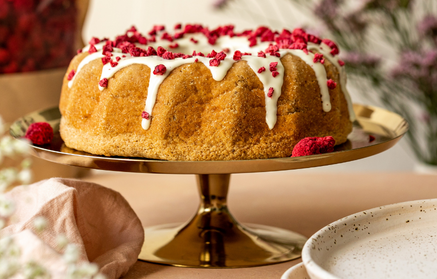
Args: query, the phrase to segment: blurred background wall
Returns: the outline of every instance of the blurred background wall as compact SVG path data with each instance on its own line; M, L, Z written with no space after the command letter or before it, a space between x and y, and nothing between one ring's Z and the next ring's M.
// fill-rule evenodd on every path
M200 23L213 27L224 24L234 24L238 30L252 28L259 25L266 25L279 30L285 27L292 29L317 19L301 14L288 0L268 0L271 5L253 6L254 15L246 13L243 9L230 10L225 13L214 9L213 5L214 1L208 0L199 1L193 0L163 0L159 1L139 0L122 1L118 0L91 0L83 31L83 38L86 43L92 36L105 37L113 37L125 32L127 28L134 25L142 32L149 31L153 25L162 24L171 27L178 23ZM404 171L413 170L415 163L414 156L409 151L404 141L393 148L381 154L357 161L303 171ZM370 104L363 98L349 84L349 89L352 95L353 101L357 103ZM258 1L240 0L249 5L257 5ZM265 18L265 14L278 15L278 18ZM260 12L260 9L268 9Z

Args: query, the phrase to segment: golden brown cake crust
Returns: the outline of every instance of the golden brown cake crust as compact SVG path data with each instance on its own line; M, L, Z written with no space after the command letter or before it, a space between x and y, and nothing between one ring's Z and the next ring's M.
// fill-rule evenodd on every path
M328 78L336 82L338 87L329 90L332 109L328 112L323 112L320 94L320 89L313 69L298 57L288 53L280 59L286 71L281 93L278 103L277 123L270 131L266 123L265 99L263 85L251 68L242 60L234 63L222 81L213 80L210 70L202 63L188 63L174 69L160 85L155 104L150 129L144 130L141 126L141 116L147 96L151 69L144 65L134 64L120 70L109 80L107 88L100 92L98 85L103 65L100 59L89 62L75 77L74 85L69 89L67 77L70 71L77 68L79 64L89 53L81 53L72 60L64 80L60 104L61 116L61 136L68 147L99 155L112 156L141 157L170 160L235 160L282 157L290 156L295 144L304 137L325 136L333 136L337 144L344 143L352 129L346 100L341 90L339 74L336 67L326 60L324 64Z

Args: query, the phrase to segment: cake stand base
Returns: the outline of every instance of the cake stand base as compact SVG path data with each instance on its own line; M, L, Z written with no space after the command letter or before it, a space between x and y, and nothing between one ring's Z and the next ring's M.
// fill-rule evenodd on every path
M227 196L230 178L230 174L197 174L197 180L200 196L200 204L197 214L186 224L168 224L145 228L145 242L138 259L156 263L185 267L208 267L227 268L257 266L277 263L299 258L306 238L296 233L283 229L261 225L250 224L243 226L234 219L227 207Z

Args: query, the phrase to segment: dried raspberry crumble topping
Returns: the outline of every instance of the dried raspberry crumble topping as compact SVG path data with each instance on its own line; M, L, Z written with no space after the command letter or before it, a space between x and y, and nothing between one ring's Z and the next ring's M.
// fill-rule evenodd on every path
M90 47L88 51L90 55L91 54L97 52L97 50L95 46L94 45L90 45Z
M262 73L262 72L266 71L266 68L263 66L258 69L258 73Z
M150 114L148 112L144 111L143 111L141 115L142 118L148 120L150 119Z
M322 54L316 53L315 52L313 61L314 63L321 62L319 63L324 64L325 61Z
M343 61L339 59L338 58L338 62L340 66L344 66L345 65L344 61Z
M277 71L272 71L272 75L274 78L279 75L279 72Z

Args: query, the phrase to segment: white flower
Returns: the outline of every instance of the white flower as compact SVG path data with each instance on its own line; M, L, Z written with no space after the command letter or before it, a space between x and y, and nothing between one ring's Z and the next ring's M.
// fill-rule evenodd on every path
M0 181L3 181L8 185L15 181L17 178L17 170L14 168L6 168L2 170L0 170Z
M22 182L21 183L25 184L29 184L31 182L32 178L32 172L29 168L25 168L20 171L17 176L18 176L18 180Z
M59 234L58 236L57 234L56 240L56 244L57 248L62 249L66 246L69 242L68 238L63 234Z
M100 273L98 273L92 278L95 279L106 279L108 278L104 275Z
M7 199L4 195L0 195L0 216L6 218L10 217L14 212L15 210L15 203L11 200Z
M79 249L77 245L78 244L71 243L73 244L68 244L65 250L63 257L64 261L68 263L72 263L77 262L77 261L79 258Z
M32 160L30 158L26 158L21 162L21 166L23 169L30 168L32 164Z
M93 278L93 276L97 274L99 269L97 265L93 263L91 263L86 262L76 265L70 265L67 271L67 278L72 279L89 279Z
M13 141L12 137L8 136L4 136L0 141L0 150L2 150L5 156L12 156L14 153L14 148Z
M6 257L0 261L0 279L4 279L12 277L15 273L16 274L19 269L19 264L18 259L12 258L6 258Z
M32 261L26 263L23 270L23 274L26 279L48 279L52 277L50 275L44 267L36 262Z
M48 225L48 221L45 217L41 216L39 216L35 218L33 222L34 227L37 232L40 232L46 229Z
M17 258L21 255L21 251L19 246L15 243L13 238L11 236L7 236L0 239L0 255L1 257L10 259Z
M16 139L13 141L12 142L14 150L17 154L27 155L29 153L30 149L30 144L29 140L25 139Z

